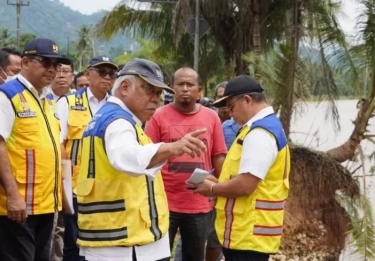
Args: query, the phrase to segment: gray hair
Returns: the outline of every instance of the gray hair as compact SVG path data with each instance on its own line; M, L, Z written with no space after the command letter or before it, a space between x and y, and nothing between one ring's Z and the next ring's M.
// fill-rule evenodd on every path
M123 75L116 79L116 80L114 84L111 92L114 94L124 80L129 80L132 88L135 88L136 78L136 76L134 75Z

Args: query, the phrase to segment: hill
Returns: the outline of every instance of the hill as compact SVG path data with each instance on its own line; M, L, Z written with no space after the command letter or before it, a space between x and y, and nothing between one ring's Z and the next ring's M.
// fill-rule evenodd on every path
M85 15L66 6L58 0L30 0L29 5L21 8L21 33L31 33L41 37L49 38L55 40L63 51L67 53L68 44L75 40L77 36L77 31L80 25L94 25L105 15L105 11L98 12L90 15ZM130 38L130 34L118 35L108 42L96 39L94 39L94 46L98 53L102 53L111 56L117 56L121 50L129 50L131 42ZM5 0L0 2L0 27L4 27L9 29L14 37L16 34L16 10L15 6L7 5Z

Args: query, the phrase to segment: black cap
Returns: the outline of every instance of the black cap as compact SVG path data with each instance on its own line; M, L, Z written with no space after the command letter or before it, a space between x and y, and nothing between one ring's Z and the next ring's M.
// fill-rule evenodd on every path
M105 56L99 56L91 59L87 67L87 68L94 67L100 65L109 65L113 67L117 70L118 70L118 68L113 62L111 59Z
M222 98L217 100L213 103L213 106L220 108L221 107L226 107L226 99L227 99L232 96L244 94L247 94L262 93L264 90L261 86L259 82L258 82L254 79L248 76L244 75L240 75L228 82L224 91L224 93Z
M165 91L164 94L164 101L169 103L172 102L174 97L173 94Z
M126 75L134 75L138 76L150 84L154 86L165 90L170 93L175 93L173 89L169 87L164 82L163 74L159 66L155 63L149 60L136 58L124 65L121 71L119 72L118 77Z
M35 55L48 58L53 58L57 59L59 63L66 64L71 64L71 60L64 56L59 53L59 49L56 43L53 41L49 39L43 38L35 38L26 45L23 51L23 52L22 56L33 55Z

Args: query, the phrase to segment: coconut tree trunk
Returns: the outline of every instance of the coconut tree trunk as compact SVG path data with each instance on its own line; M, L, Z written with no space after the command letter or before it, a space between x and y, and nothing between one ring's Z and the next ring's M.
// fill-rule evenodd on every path
M231 70L232 62L232 56L228 50L224 49L224 54L225 70L225 78L226 80L230 80L231 76L231 74L232 68Z
M367 125L370 118L371 118L375 108L375 98L372 90L369 92L374 96L370 99L366 99L361 101L360 109L354 122L354 129L349 139L343 144L335 148L331 149L326 152L332 158L339 162L343 162L352 159L355 155L355 153L361 141L366 138L370 138L365 135ZM371 87L375 90L375 85Z
M253 24L252 22L253 28L252 40L253 44L252 49L255 55L259 56L261 55L261 40L259 12L259 0L255 0L253 3Z
M256 56L258 58L260 57L262 52L261 45L260 20L259 8L259 4L260 6L259 0L254 0L253 3L252 9L253 13L252 30L252 50L253 52ZM256 80L261 81L261 77L257 71L254 71L254 76ZM246 66L247 68L247 72L248 70L248 66Z
M299 44L300 36L299 31L301 23L301 19L299 12L301 4L299 0L294 0L293 7L293 19L290 28L288 40L288 44L290 47L289 65L287 79L286 78L288 88L287 89L288 94L286 100L281 109L280 116L280 121L282 122L284 130L286 137L289 137L290 133L290 128L291 120L293 112L294 104L294 98L295 80L296 68L298 60Z

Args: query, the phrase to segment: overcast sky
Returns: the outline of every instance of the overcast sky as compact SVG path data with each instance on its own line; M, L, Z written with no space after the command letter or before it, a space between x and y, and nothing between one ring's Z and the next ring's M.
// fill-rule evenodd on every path
M120 2L120 0L101 0L97 1L89 0L60 0L66 5L70 7L74 10L80 11L82 13L86 14L90 14L100 10L111 10L116 4ZM338 17L341 25L345 32L352 34L354 33L354 26L356 21L355 18L358 14L358 10L359 6L356 0L342 0L343 4L343 9L344 15Z

